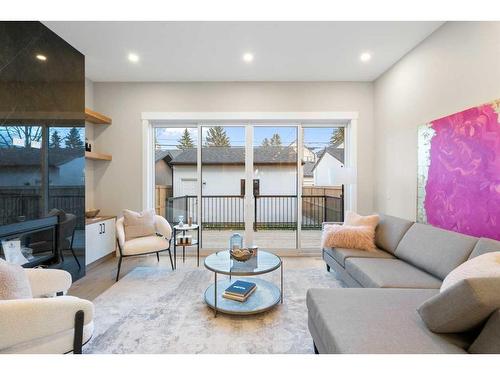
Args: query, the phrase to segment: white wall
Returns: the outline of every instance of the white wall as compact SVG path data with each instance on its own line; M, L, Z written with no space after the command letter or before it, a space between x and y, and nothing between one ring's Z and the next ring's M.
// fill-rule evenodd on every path
M105 150L113 155L113 162L96 164L95 169L96 206L109 214L117 214L125 207L137 210L142 209L142 189L141 112L159 111L174 112L234 112L254 111L258 112L323 111L359 111L358 129L358 210L364 214L373 211L373 139L374 135L373 114L373 83L330 82L218 82L192 83L94 83L94 97L95 109L113 118L113 125L95 129L97 148Z
M376 125L375 160L376 191L375 208L379 211L414 220L416 216L417 125L496 99L500 98L500 22L448 22L408 54L376 81L374 86L375 120Z

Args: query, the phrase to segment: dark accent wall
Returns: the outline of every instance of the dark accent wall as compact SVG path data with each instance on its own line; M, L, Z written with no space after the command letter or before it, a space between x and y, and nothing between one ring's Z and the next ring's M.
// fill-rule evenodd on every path
M84 190L84 114L85 96L84 55L78 51L40 22L1 22L0 24L0 225L11 225L45 217L54 209L63 210L69 216L58 219L66 224L61 225L61 237L58 242L60 257L50 262L50 266L68 269L76 279L84 275L85 261ZM72 247L82 266L80 269L71 252Z

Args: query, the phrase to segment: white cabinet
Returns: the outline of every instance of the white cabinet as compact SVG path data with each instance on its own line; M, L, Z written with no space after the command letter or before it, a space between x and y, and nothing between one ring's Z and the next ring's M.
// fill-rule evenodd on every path
M86 226L86 265L91 263L115 251L116 244L115 225L116 218L110 217L112 218L88 220Z

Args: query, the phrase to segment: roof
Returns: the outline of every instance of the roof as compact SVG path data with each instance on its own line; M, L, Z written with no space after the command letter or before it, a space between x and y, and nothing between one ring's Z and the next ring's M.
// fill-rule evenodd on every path
M316 164L317 163L311 162L305 162L303 166L304 177L314 177L313 171Z
M176 156L183 152L183 150L155 150L155 162L157 162L160 160L168 159L166 160L167 164L171 160Z
M254 164L295 164L297 161L297 152L291 147L258 146L254 148ZM202 149L202 162L205 164L230 164L239 165L245 163L245 151L243 147L208 147ZM196 148L184 150L169 163L173 165L196 165L197 151Z
M41 150L34 148L22 148L16 147L14 148L0 148L0 166L4 167L25 166L41 166ZM58 149L49 149L49 166L58 166L69 162L75 159L84 157L84 149L73 149L62 148Z
M344 165L344 148L338 148L334 146L330 146L318 152L318 163L319 163L325 152L326 152L335 158Z

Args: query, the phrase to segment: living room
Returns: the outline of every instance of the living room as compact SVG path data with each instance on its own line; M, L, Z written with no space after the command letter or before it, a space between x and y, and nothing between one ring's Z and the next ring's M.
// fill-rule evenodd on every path
M107 14L77 18L69 11L52 18L36 6L37 17L27 21L18 13L0 23L0 114L0 353L5 354L91 354L295 354L301 366L329 354L460 354L468 358L465 354L500 354L500 114L500 22L482 13L468 20L469 8L461 15L443 13L440 21L429 9L411 22L409 16L326 20L320 18L240 18L238 14L190 21L185 17L160 21L154 17ZM500 357L492 355L474 366L492 365ZM454 364L439 356L440 365Z

